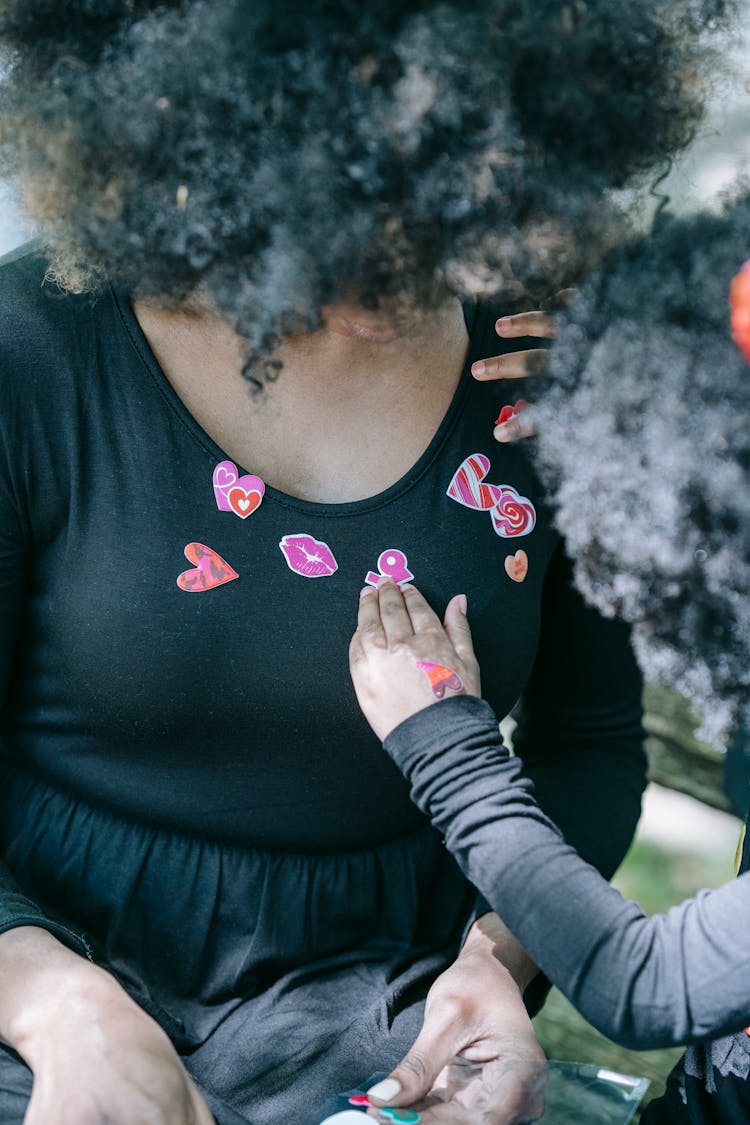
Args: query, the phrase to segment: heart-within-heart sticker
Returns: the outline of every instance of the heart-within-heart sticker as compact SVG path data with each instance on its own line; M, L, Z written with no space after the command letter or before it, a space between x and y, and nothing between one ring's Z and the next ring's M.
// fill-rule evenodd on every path
M186 592L202 592L225 584L239 577L238 573L215 551L203 544L191 541L184 549L185 557L194 565L194 569L182 572L177 578L177 585Z
M524 581L527 575L529 563L527 554L524 550L520 549L513 555L508 555L505 560L505 570L509 577L514 581L519 583Z
M212 480L217 507L222 511L230 511L244 519L253 513L260 504L265 492L265 483L258 476L247 474L239 477L237 467L232 461L224 460L215 467Z

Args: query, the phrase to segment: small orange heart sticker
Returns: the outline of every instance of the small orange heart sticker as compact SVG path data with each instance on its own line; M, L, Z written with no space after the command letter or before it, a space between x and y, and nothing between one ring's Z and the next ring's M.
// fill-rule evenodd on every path
M505 568L506 572L511 579L516 582L522 582L525 578L528 572L528 556L524 550L518 550L515 554L507 556L505 560Z

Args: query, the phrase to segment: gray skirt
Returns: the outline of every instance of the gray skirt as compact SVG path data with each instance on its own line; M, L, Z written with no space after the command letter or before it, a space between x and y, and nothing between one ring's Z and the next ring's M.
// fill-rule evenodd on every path
M83 803L15 769L3 777L0 819L0 848L5 861L27 895L86 934L97 960L166 1031L212 1109L218 1125L298 1125L334 1094L354 1086L373 1073L390 1070L411 1046L421 1027L424 998L431 983L456 957L475 895L429 823L411 834L362 851L322 855L269 852L188 837L130 821ZM31 1073L13 1051L0 1047L0 1121L5 1125L21 1125L31 1090Z

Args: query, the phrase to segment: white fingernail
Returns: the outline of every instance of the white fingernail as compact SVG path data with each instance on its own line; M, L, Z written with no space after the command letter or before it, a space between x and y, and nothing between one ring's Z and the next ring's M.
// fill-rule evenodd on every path
M372 1096L382 1101L389 1101L396 1097L402 1090L402 1085L397 1079L391 1078L386 1078L372 1087L367 1092L368 1096Z

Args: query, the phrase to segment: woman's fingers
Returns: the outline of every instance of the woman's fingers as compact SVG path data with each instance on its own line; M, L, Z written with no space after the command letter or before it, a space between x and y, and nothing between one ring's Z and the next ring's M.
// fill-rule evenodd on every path
M548 359L546 349L528 349L476 361L471 367L472 375L479 380L508 379L521 379L540 374L546 369ZM530 335L527 331L518 335Z

